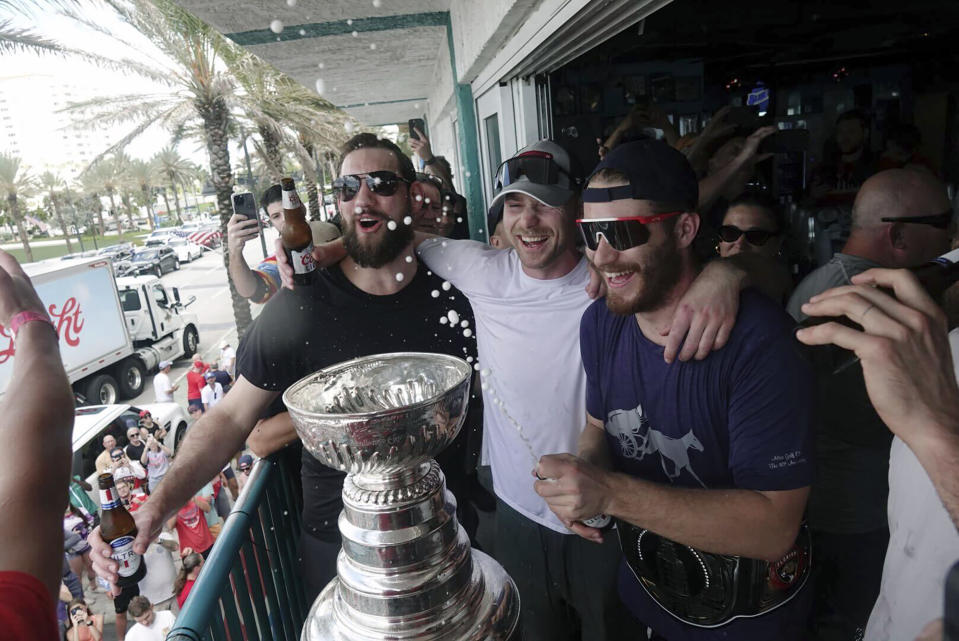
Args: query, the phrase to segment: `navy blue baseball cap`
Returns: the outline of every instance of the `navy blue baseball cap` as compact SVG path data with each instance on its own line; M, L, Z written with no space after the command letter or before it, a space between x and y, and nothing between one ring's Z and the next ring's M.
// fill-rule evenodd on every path
M686 211L696 211L699 197L698 178L684 155L664 142L649 138L644 138L619 145L611 150L592 172L583 193L583 202L606 202L623 199L649 200L682 206ZM615 169L629 177L629 185L609 188L598 188L589 186L589 181L602 169Z

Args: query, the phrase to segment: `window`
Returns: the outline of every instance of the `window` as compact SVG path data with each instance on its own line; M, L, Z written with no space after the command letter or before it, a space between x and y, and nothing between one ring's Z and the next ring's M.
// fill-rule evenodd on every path
M501 156L500 139L498 121L498 115L494 114L484 119L484 126L487 140L489 156L489 175L494 178L497 170L501 162Z
M119 292L121 304L123 311L137 311L141 309L140 297L139 296L137 290L126 289Z
M165 288L161 285L153 285L153 296L156 303L161 307L169 307L169 302Z

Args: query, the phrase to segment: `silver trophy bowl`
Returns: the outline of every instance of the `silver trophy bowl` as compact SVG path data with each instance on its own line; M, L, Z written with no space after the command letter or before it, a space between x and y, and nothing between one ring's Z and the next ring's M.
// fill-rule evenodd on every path
M432 459L456 438L467 413L472 369L464 360L443 354L395 353L360 358L326 368L293 384L282 397L305 448L322 463L347 472L343 490L344 509L337 521L344 541L337 563L337 578L330 582L314 603L302 633L302 641L375 641L416 639L434 641L499 641L513 638L519 615L519 596L511 579L493 559L470 548L469 539L456 519L456 504L438 464Z

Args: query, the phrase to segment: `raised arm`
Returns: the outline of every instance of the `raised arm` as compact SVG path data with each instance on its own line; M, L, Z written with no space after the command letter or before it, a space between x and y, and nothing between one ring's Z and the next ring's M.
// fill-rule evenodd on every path
M0 451L0 499L3 503L4 518L0 522L0 570L22 572L34 576L45 585L52 599L56 600L62 576L63 531L62 520L67 498L71 463L71 436L73 424L73 397L60 357L58 336L49 322L33 321L22 324L9 346L16 349L12 375L0 408L0 440L5 444ZM44 306L21 267L11 255L0 249L0 321L7 336L11 336L10 323L14 317L24 312L46 317ZM29 536L23 528L28 524Z
M277 451L298 439L298 436L293 425L288 412L283 412L272 417L260 421L253 430L247 440L247 445L257 456L263 458Z
M254 238L258 235L258 226L256 220L234 214L228 222L227 229L228 233L229 275L238 293L245 298L253 297L259 285L259 278L247 264L243 254L243 249L247 241Z

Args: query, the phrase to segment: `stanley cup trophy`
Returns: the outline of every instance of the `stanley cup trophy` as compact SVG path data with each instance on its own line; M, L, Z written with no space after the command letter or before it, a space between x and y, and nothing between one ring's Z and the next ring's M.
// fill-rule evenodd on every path
M304 446L319 462L347 472L342 495L344 507L338 523L344 541L337 563L337 577L328 584L311 608L300 641L375 641L417 639L435 641L490 641L511 639L519 618L519 597L514 584L499 564L483 553L471 549L467 535L457 521L454 496L446 490L444 477L434 457L453 441L464 422L469 398L471 367L461 359L440 354L400 353L365 357L326 368L293 384L282 397Z

